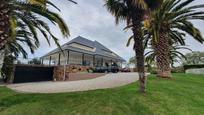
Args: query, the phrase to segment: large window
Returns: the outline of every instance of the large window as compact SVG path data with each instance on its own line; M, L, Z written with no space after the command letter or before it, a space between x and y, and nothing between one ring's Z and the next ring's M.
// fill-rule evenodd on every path
M103 66L103 58L100 56L95 56L95 66Z
M66 65L67 63L67 58L68 54L67 51L64 51L64 53L60 53L60 65Z
M84 60L83 65L88 66L93 66L93 56L92 55L84 54Z
M49 55L51 56L51 60L50 64L53 65L58 65L59 53L54 53L56 54Z
M69 64L73 64L82 65L82 54L77 52L70 51L69 54Z

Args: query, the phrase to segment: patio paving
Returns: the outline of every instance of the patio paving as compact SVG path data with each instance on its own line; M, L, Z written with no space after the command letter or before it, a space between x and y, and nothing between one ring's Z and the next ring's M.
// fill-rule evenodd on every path
M18 92L31 93L53 93L68 92L85 91L90 90L101 89L112 88L121 86L129 84L134 82L138 80L138 74L136 73L111 73L106 75L92 79L87 80L73 81L55 82L51 81L47 82L41 82L29 83L15 84L7 85L7 87Z

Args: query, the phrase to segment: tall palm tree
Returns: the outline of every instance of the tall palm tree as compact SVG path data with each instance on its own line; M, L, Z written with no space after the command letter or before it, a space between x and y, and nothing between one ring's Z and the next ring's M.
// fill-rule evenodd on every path
M57 13L50 11L47 7L47 5L51 6L59 10L59 8L53 4L53 3L48 0L1 0L0 3L0 50L4 48L5 44L11 39L15 39L16 35L17 22L24 26L24 29L28 29L33 35L33 38L36 39L36 44L40 45L39 44L38 34L37 30L42 33L42 34L47 40L49 44L49 36L53 39L58 46L59 46L58 39L52 34L48 25L44 20L43 22L41 17L42 17L51 21L54 25L58 25L59 28L62 34L66 37L69 35L69 31L67 26L65 22L63 20ZM72 2L76 3L75 2L71 0L67 0Z
M146 82L145 72L144 67L144 51L142 35L142 29L141 31L142 26L142 22L144 19L146 12L150 9L148 8L153 8L154 5L156 5L157 1L161 1L162 0L158 0L154 1L154 3L149 0L106 0L106 4L107 8L115 18L116 22L116 24L118 24L120 20L126 20L127 22L127 28L131 28L133 33L134 43L134 48L136 56L138 72L139 73L140 89L141 92L145 92Z
M33 55L34 51L38 48L38 45L34 43L36 43L35 39L32 38L32 34L29 32L25 30L18 30L16 34L16 36L15 40L11 41L7 41L9 42L5 45L4 52L8 52L8 55L12 55L17 58L17 56L18 58L20 54L21 56L22 54L23 58L27 58L28 54L27 55L26 49L30 49L30 51Z
M161 77L171 77L170 64L170 46L168 41L172 38L169 36L174 36L178 38L180 38L181 37L172 34L172 30L176 33L180 33L181 32L185 34L189 34L191 36L196 40L202 44L204 40L198 28L197 28L193 25L191 21L194 20L203 20L204 18L204 12L196 9L200 8L204 8L204 5L191 5L191 3L195 0L187 0L183 1L179 0L165 0L162 4L160 8L156 9L155 11L150 14L150 23L148 29L150 33L153 36L149 39L153 38L152 43L156 57L157 64L158 68L158 76Z
M39 44L38 31L42 33L42 34L46 39L49 44L50 44L50 39L48 38L52 38L59 47L58 39L52 33L48 25L44 20L43 22L41 17L42 17L51 21L54 25L58 25L59 28L62 34L66 37L69 35L69 31L67 26L61 17L56 13L51 11L46 7L47 5L52 6L58 10L60 11L60 9L53 4L53 3L48 0L0 0L0 57L1 55L0 62L0 71L2 67L2 60L4 60L5 52L6 51L13 51L14 54L17 55L21 52L25 58L27 54L19 42L19 41L24 42L27 44L33 54L34 49L39 46ZM24 33L20 36L17 35L17 31L25 32L29 33L29 35ZM76 4L77 3L71 0L67 0L71 2L72 2ZM34 41L34 43L32 42L30 41Z
M191 49L185 46L183 46L176 44L172 44L174 45L170 45L170 63L173 68L175 63L179 63L179 59L180 61L183 60L187 60L187 57L182 53L184 49L185 50L192 51ZM145 54L145 59L146 57L145 61L151 65L151 63L156 61L156 53L152 47L149 47L151 48L147 48L151 50L146 53Z
M0 49L6 44L7 40L9 37L10 28L7 28L10 26L9 21L10 11L8 3L11 1L9 0L1 0L0 3Z
M187 47L186 46L185 41L185 37L186 37L184 33L175 31L170 31L169 36L170 38L168 42L170 47L170 60L172 67L174 64L174 62L178 62L178 58L179 60L186 59L185 55L183 54L179 51L177 50L186 50L193 51ZM156 54L153 48L152 42L153 42L152 36L144 27L143 29L143 45L146 51L145 56L145 62L147 65L151 65L153 62L155 65L156 58ZM133 40L133 36L131 36L128 40L127 44L126 45L127 47L130 46L131 41ZM132 61L134 61L133 57L132 56Z

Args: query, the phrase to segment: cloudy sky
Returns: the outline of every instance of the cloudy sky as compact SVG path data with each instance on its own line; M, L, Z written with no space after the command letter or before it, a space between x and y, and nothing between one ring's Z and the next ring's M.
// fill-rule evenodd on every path
M125 22L121 22L121 24L116 26L115 24L114 17L108 12L104 6L104 0L74 0L78 2L78 4L76 5L71 3L66 1L67 0L50 0L54 3L61 9L60 15L61 15L69 27L71 35L68 39L62 37L60 33L57 28L52 25L50 25L52 29L52 31L59 39L60 37L60 44L63 44L74 38L78 36L81 36L87 38L91 40L96 40L103 44L127 60L134 55L134 53L132 49L132 46L128 48L126 47L127 39L131 35L131 31L128 32L124 32L123 29L125 26ZM46 41L43 37L41 40L41 45L34 55L29 54L29 58L38 57L43 55L52 50L56 48L56 47L53 43L50 47L46 42ZM188 37L187 38L187 43L192 50L199 51L204 51L204 45L198 43L194 40ZM204 22L197 22L199 21L193 23L197 26L197 27L201 29L203 36L204 34ZM204 5L204 0L195 0L194 4L199 4L203 3Z

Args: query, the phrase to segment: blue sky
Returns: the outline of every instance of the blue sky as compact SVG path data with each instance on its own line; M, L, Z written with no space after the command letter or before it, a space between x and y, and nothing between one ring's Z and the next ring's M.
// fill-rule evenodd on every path
M54 3L61 9L60 15L61 15L69 27L71 35L67 40L67 38L63 38L62 36L56 27L55 27L50 23L51 29L52 27L52 32L59 38L60 44L63 44L76 37L80 35L91 40L96 40L103 44L127 60L131 57L135 55L132 49L132 46L128 47L126 47L127 40L131 35L131 31L126 32L122 31L125 26L125 22L120 22L122 23L116 26L115 23L114 17L108 12L104 6L104 0L74 0L78 2L78 4L76 5L71 3L66 0L50 0ZM34 55L33 54L29 54L29 58L38 57L43 55L52 50L56 48L56 46L52 41L52 45L50 47L46 42L46 40L42 37L40 41L41 41L41 45L39 49L37 50L36 51ZM187 40L187 44L192 50L197 51L204 51L204 45L199 43L187 36L186 38ZM197 21L193 23L201 30L201 31L204 36L204 22ZM195 0L194 4L204 4L204 0ZM204 9L199 9L203 10L204 12Z

